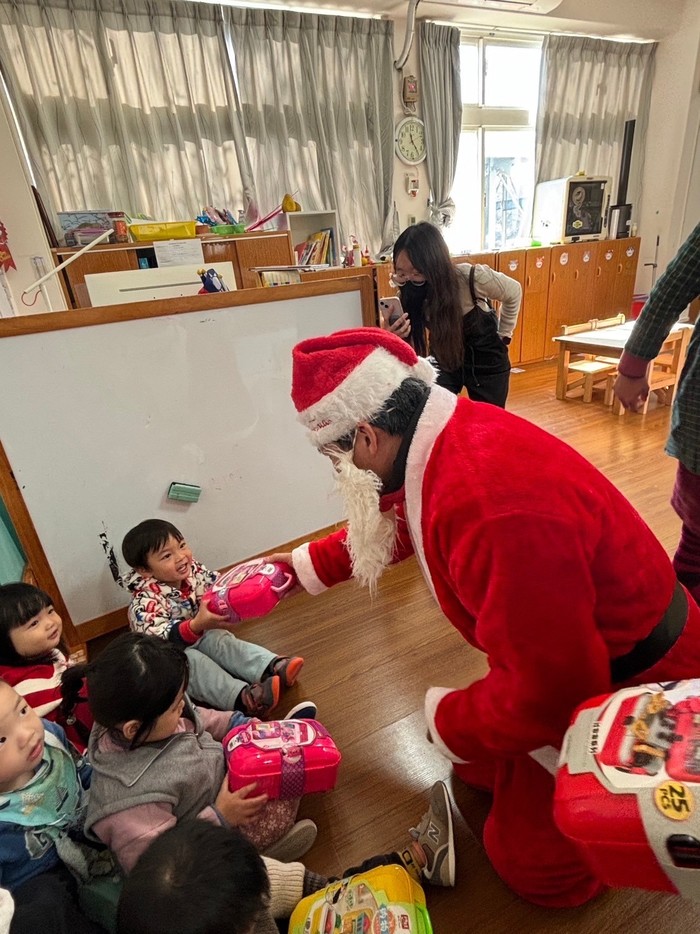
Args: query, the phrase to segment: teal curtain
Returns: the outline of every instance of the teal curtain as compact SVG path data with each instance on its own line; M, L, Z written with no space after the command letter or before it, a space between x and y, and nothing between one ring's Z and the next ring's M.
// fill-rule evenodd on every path
M16 533L4 504L0 499L0 585L21 580L22 574L25 568L26 560Z

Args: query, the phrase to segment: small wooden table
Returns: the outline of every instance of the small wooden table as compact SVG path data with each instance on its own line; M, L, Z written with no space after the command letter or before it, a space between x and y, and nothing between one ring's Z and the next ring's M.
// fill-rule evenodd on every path
M559 346L556 392L556 398L564 400L566 396L567 376L571 353L579 354L584 353L599 356L620 358L635 323L633 319L621 325L553 337ZM688 341L693 325L676 323L673 327L663 346L667 352L669 343L683 340Z

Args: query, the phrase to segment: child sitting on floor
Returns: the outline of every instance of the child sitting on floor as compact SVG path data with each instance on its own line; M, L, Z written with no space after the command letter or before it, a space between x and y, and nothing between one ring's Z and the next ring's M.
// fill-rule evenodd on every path
M65 701L61 689L61 678L69 663L62 649L62 621L48 595L37 587L24 583L18 582L0 586L0 677L25 698L38 715L62 726L69 740L80 753L84 753L93 722L85 695L78 696L70 709Z
M109 846L124 870L129 871L142 851L156 837L185 817L195 816L240 827L258 849L298 858L315 840L316 828L311 820L294 823L300 799L268 801L267 795L255 795L255 784L230 792L222 740L230 729L250 719L241 713L194 708L185 693L188 685L188 657L174 645L156 637L126 632L112 641L92 663L67 670L63 680L67 694L80 688L86 677L90 705L95 721L88 748L93 771L85 832ZM298 717L315 716L315 706L310 701L292 713Z
M192 553L180 531L168 521L152 519L141 523L126 534L122 547L124 559L134 569L126 582L133 595L128 614L132 630L170 640L186 651L190 665L190 693L195 700L220 709L237 710L259 717L271 712L278 703L281 689L287 689L294 684L304 663L303 658L282 656L236 637L227 618L212 613L200 600L218 576L193 559Z
M161 835L141 856L124 883L118 908L117 934L172 934L172 918L178 918L177 934L278 934L274 918L287 918L303 897L323 888L332 880L311 872L299 862L284 864L259 855L235 829L187 819ZM444 783L438 782L432 789L430 807L404 850L372 858L343 872L344 878L381 865L396 864L404 866L418 881L441 885L454 885L454 847L449 799Z
M75 762L61 727L39 717L23 697L4 681L0 681L0 851L0 885L11 893L14 901L14 915L9 929L11 934L99 934L103 929L85 917L79 909L77 884L63 861L72 866L85 865L85 852L70 835L79 830L84 808L83 792L89 781L89 768L83 761Z

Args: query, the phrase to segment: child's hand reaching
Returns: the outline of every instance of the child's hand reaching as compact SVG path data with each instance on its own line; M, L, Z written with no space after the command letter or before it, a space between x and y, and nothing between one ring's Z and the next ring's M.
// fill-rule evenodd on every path
M228 787L228 775L223 781L215 802L214 806L231 826L238 826L246 823L259 815L268 800L268 795L264 794L253 797L248 797L258 785L254 782L232 793Z
M212 612L208 607L204 601L202 601L197 613L190 623L190 627L195 634L199 634L212 629L233 629L234 627L230 620L227 616L221 616Z

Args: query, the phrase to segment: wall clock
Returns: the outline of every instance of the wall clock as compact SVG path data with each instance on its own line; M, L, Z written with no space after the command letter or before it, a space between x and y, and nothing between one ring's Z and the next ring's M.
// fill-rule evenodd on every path
M395 134L395 146L397 155L406 165L416 165L422 162L426 157L425 138L425 127L423 121L414 116L408 116L397 123Z

